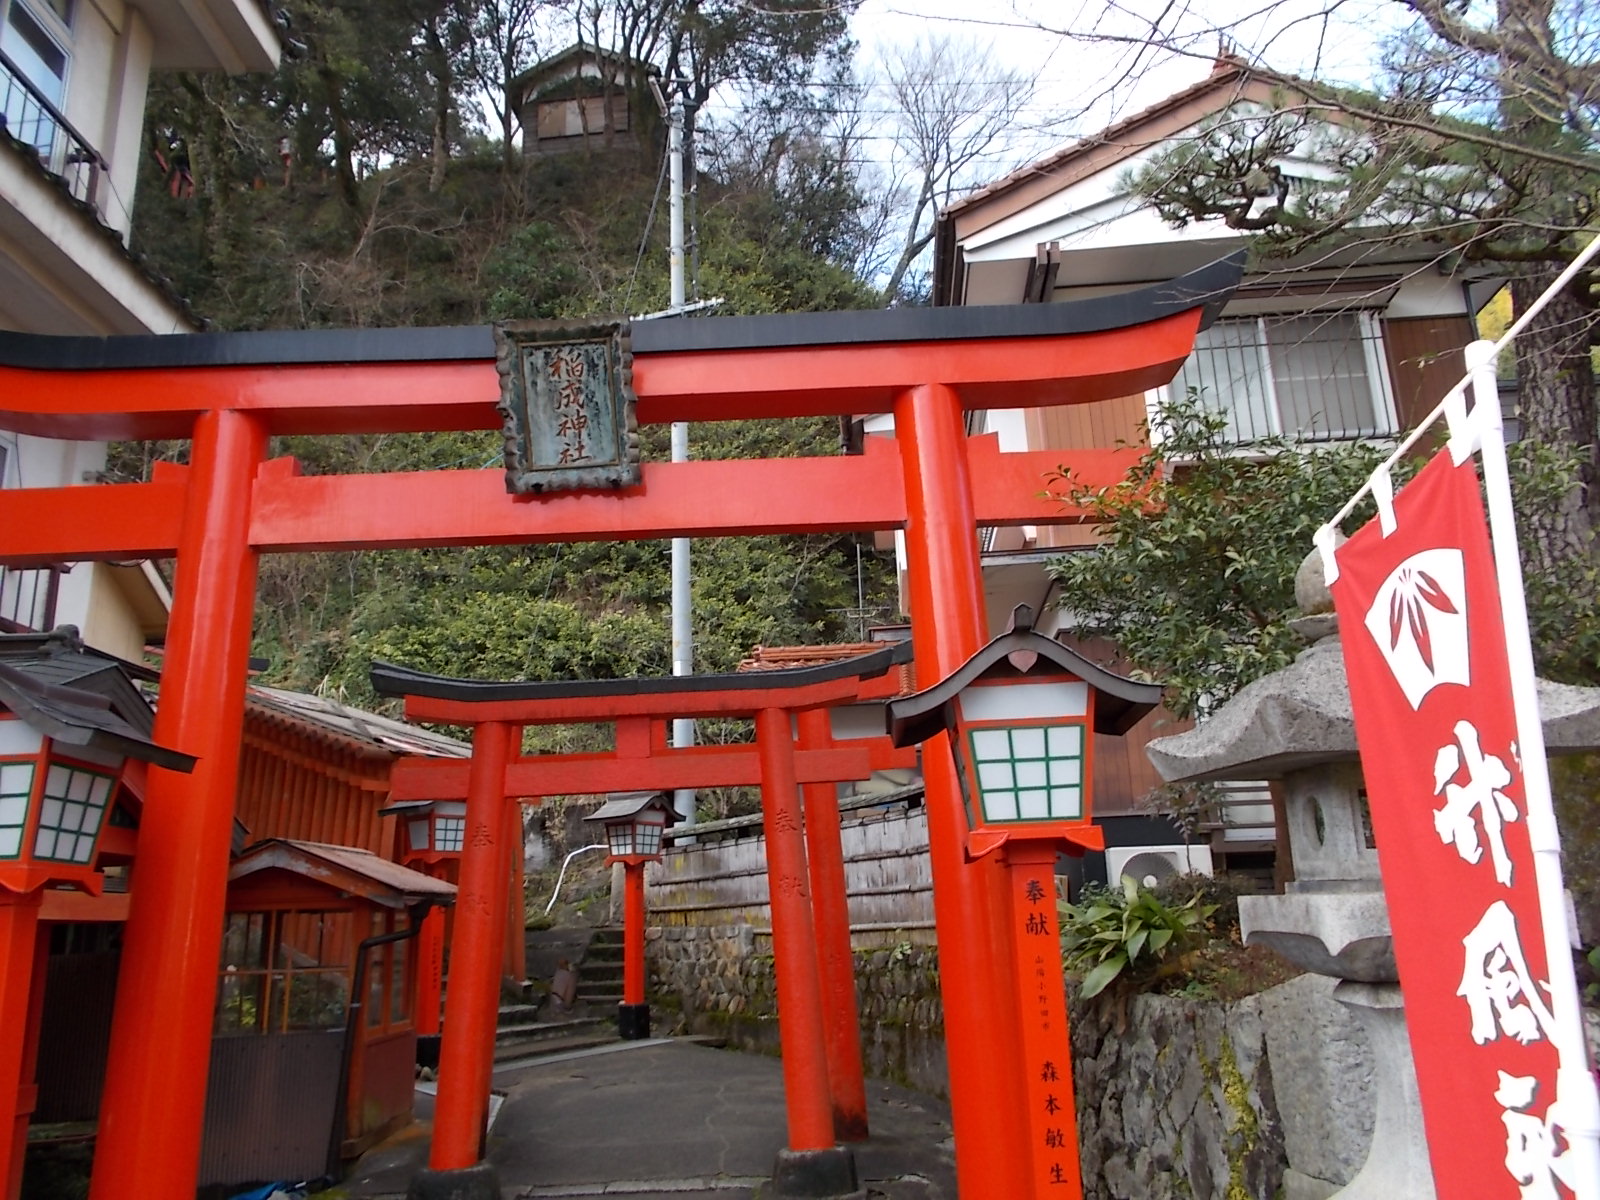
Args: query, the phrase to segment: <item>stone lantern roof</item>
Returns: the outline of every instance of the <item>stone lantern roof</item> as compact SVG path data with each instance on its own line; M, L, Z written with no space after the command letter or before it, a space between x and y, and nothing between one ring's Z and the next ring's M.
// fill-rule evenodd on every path
M1303 767L1359 759L1348 684L1331 598L1321 578L1320 554L1312 553L1297 576L1296 595L1304 615L1296 623L1303 635L1316 638L1288 667L1248 684L1194 729L1152 741L1146 749L1153 764L1167 782L1275 779ZM1571 686L1540 679L1537 692L1548 754L1570 754L1600 750L1600 688Z

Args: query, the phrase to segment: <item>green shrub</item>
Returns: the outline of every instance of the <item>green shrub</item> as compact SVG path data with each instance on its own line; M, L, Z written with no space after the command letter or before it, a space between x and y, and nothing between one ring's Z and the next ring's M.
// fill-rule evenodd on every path
M1152 890L1159 900L1170 907L1179 907L1194 899L1211 910L1205 925L1207 932L1215 937L1226 937L1238 941L1239 925L1238 901L1240 896L1260 893L1263 884L1247 876L1225 872L1210 876L1198 873L1183 874L1158 882Z
M1082 976L1081 995L1085 998L1095 997L1120 978L1126 984L1158 976L1206 934L1205 922L1216 908L1195 895L1184 903L1168 904L1129 877L1122 878L1119 887L1086 889L1078 904L1061 905L1062 946L1067 969Z

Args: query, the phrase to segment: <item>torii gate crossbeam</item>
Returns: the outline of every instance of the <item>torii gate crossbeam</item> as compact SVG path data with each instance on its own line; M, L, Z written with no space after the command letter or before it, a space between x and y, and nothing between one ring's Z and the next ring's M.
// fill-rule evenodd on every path
M1165 284L1078 303L647 322L634 327L634 383L641 422L894 411L902 499L885 504L880 489L851 482L819 495L809 459L762 463L758 501L740 496L735 526L704 517L710 464L660 464L633 488L532 499L490 495L481 478L305 481L263 461L269 434L485 429L497 426L493 341L487 330L404 330L73 339L0 334L0 427L56 438L192 437L189 471L150 484L0 492L0 565L177 552L177 574L157 738L201 759L191 777L151 769L90 1196L115 1200L132 1180L153 1196L192 1194L198 1163L214 991L257 558L261 552L329 546L465 544L489 529L495 541L532 541L695 532L755 534L809 527L808 509L827 509L836 529L903 528L907 540L919 675L937 680L966 660L986 635L975 525L1050 520L1036 475L1008 502L987 496L962 425L966 409L1081 403L1137 393L1169 381L1190 351L1196 331L1238 285L1242 255ZM927 800L959 1180L965 1195L1028 1195L1016 1108L1022 1073L997 867L964 861L965 823L953 774L936 751L928 756ZM0 1097L19 1094L21 1080L0 1080Z

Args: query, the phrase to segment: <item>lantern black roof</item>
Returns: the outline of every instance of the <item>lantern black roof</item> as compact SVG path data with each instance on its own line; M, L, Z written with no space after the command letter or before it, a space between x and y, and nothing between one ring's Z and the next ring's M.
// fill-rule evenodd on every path
M609 794L605 803L583 820L588 821L616 821L631 818L651 807L658 807L667 813L667 823L669 827L681 819L664 791L655 790Z
M155 680L156 672L84 645L74 626L63 626L48 634L0 635L0 703L33 728L61 745L90 747L183 772L192 771L196 758L156 744L151 738L153 711L133 680Z
M894 745L901 746L922 742L947 728L946 710L957 694L980 678L1011 678L1023 681L1041 660L1084 680L1097 694L1094 709L1094 732L1123 735L1162 701L1162 686L1133 680L1104 669L1062 643L1034 632L1032 608L1019 604L1013 613L1011 628L987 644L945 680L912 695L891 700L885 704L886 729Z

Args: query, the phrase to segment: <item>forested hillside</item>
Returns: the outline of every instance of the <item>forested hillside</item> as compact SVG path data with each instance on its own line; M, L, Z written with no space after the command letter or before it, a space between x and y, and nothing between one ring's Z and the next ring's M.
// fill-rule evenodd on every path
M666 196L660 190L663 139L658 117L644 122L639 138L595 136L582 151L527 162L477 115L494 74L494 27L507 5L308 3L291 6L297 53L275 76L226 80L177 75L155 80L146 112L151 141L139 192L133 244L218 329L464 324L502 318L648 312L667 307ZM353 703L374 705L365 672L373 656L468 677L599 678L670 672L666 542L269 557L263 562L256 632L270 684L335 691ZM809 9L751 30L738 14L648 5L673 19L653 53L673 53L696 86L717 84L719 71L766 78L746 119L699 139L698 291L723 299L720 314L872 307L882 300L862 279L870 207L842 144L825 133L825 94L788 85L826 73L845 50L844 21ZM893 559L845 536L696 541L694 551L696 669L728 670L755 645L855 640L865 623L894 618ZM485 434L287 439L273 447L315 472L498 466L500 436ZM840 453L838 425L821 420L696 426L694 457ZM120 446L115 469L131 478L183 444ZM646 458L666 458L666 429L645 430ZM653 112L653 100L635 94L636 112Z

